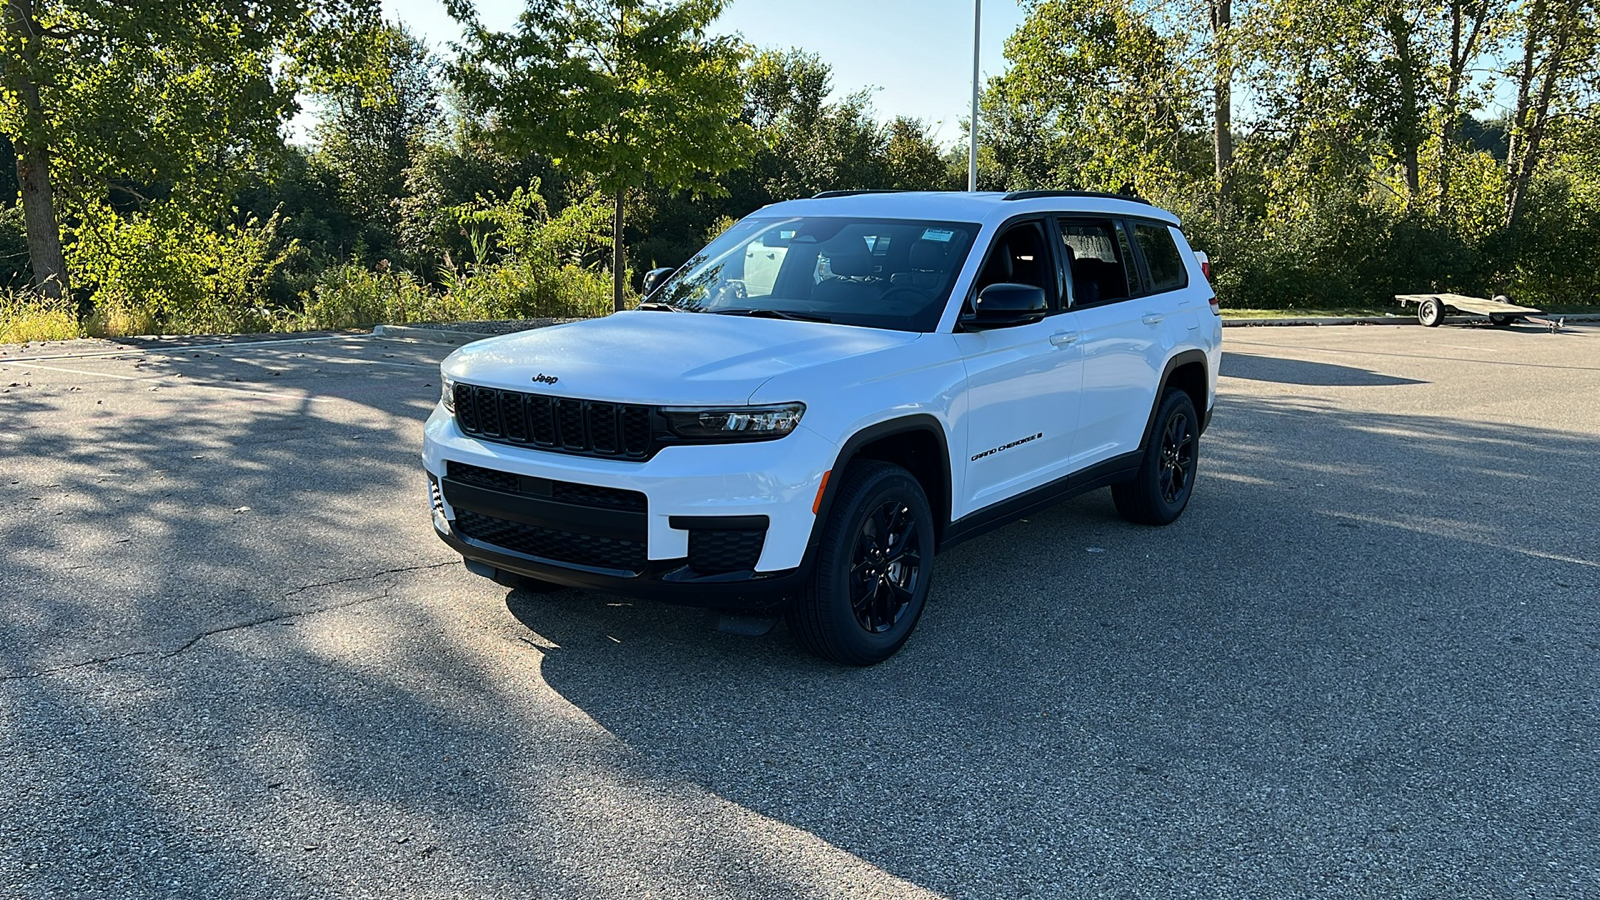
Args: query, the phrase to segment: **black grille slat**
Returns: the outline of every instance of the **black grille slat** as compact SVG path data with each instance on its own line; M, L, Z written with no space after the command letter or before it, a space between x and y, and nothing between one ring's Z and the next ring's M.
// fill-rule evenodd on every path
M519 478L516 474L450 461L447 468L448 476L453 479L480 486L510 492L520 492Z
M695 572L703 574L717 574L754 569L763 548L766 530L721 531L717 530L690 530L688 543L689 565Z
M583 451L589 448L585 427L584 405L583 401L563 399L557 399L556 404L560 442L563 449Z
M526 395L529 407L529 421L534 442L545 447L554 446L557 442L554 417L551 398L538 395Z
M474 388L475 411L477 415L479 428L486 437L502 437L504 432L501 422L499 396L501 392L488 388Z
M484 439L596 457L618 457L636 460L649 459L663 442L664 426L658 428L654 407L557 397L469 385L455 385L455 419L465 434Z
M478 422L474 389L468 385L457 384L454 389L454 403L456 410L456 418L463 430L470 432L481 432Z
M515 474L450 460L447 465L448 477L469 484L524 496L545 497L565 503L600 508L645 512L647 508L647 498L644 493L625 489L520 476Z
M652 427L650 409L643 407L630 406L622 408L620 416L621 420L621 437L623 445L623 452L629 455L647 455L652 444Z
M642 542L625 541L601 536L559 531L507 520L466 510L458 510L455 526L458 531L467 537L522 554L558 562L637 573L643 571L647 563L646 545Z
M587 419L591 445L596 453L614 455L619 453L617 419L617 408L616 404L592 402L588 405Z
M527 398L525 395L508 392L501 392L501 405L503 413L504 433L508 440L521 443L528 442Z

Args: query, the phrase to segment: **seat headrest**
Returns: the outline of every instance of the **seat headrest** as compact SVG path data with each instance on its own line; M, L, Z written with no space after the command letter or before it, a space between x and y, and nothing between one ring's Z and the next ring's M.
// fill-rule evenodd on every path
M930 271L943 269L948 244L944 242L922 239L912 242L909 253L909 267L913 270Z
M832 275L844 277L863 277L873 274L875 261L871 251L860 237L823 245L823 255L827 257Z

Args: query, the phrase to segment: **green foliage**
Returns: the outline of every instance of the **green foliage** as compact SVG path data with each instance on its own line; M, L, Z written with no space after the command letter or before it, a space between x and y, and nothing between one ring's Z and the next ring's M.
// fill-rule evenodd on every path
M334 183L340 207L358 227L355 237L373 258L394 258L403 254L396 237L400 234L403 200L408 192L406 173L440 121L439 92L433 74L438 65L424 44L399 26L386 26L377 32L374 40L381 62L374 82L336 85L320 95L325 114L315 132L318 145L313 161Z
M90 206L73 232L69 263L79 280L92 290L103 319L148 324L151 330L202 333L269 331L281 323L281 312L264 306L265 287L272 274L294 248L278 239L276 215L263 221L253 218L216 227L177 204L167 203L124 218L107 205Z
M611 311L610 281L595 265L609 247L605 206L596 198L579 201L552 218L536 184L514 189L504 201L481 198L446 211L446 215L467 235L471 258L448 261L435 288L413 274L380 263L374 270L355 264L342 264L325 271L307 296L299 325L310 328L339 328L393 323L547 317L591 317Z
M531 0L513 32L487 32L460 2L451 9L466 26L464 52L452 76L473 111L495 115L504 142L545 153L578 171L596 176L603 191L611 194L644 184L647 176L668 189L715 193L721 188L712 178L743 163L749 156L750 130L735 120L742 98L738 69L746 51L737 37L711 37L706 31L727 0L678 0L669 3L640 0Z
M32 16L46 28L35 31L10 27L0 32L0 54L9 90L0 99L0 129L14 139L49 148L58 183L90 204L103 201L106 188L116 185L132 198L179 192L192 199L224 200L239 174L274 156L282 145L278 127L297 111L296 92L309 85L354 77L361 36L376 22L377 0L254 0L248 4L211 0L165 0L159 3L109 3L98 0L33 0ZM30 89L38 92L40 107L31 110L24 101Z

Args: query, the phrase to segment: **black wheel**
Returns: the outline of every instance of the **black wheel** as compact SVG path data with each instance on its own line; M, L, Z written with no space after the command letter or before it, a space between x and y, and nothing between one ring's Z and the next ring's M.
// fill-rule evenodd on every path
M1184 391L1172 390L1164 396L1138 472L1131 481L1113 486L1112 493L1117 510L1124 519L1139 524L1168 525L1180 516L1191 496L1197 471L1199 420L1191 399Z
M1517 317L1509 315L1492 315L1489 320L1493 326L1502 328L1511 326L1516 321Z
M1420 323L1428 327L1436 327L1442 323L1445 313L1443 304L1436 299L1429 298L1418 303L1417 315Z
M869 666L889 658L907 641L921 615L928 594L934 545L932 514L920 484L903 468L883 462L867 461L850 465L823 527L814 569L807 585L788 610L788 621L800 644L815 655L846 665Z

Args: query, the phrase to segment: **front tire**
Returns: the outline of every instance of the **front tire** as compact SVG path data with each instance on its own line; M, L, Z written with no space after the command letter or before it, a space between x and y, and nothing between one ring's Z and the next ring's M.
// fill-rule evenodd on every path
M1112 487L1112 493L1117 511L1125 520L1138 524L1161 526L1174 522L1183 512L1192 494L1198 459L1199 418L1188 394L1180 390L1170 390L1163 398L1137 474L1132 480Z
M1442 323L1445 317L1444 305L1438 299L1430 298L1419 302L1417 314L1420 323L1427 327L1437 327Z
M934 543L932 513L922 487L905 468L878 461L864 461L849 466L823 527L813 571L806 587L788 610L788 621L800 644L811 653L844 665L867 666L882 662L897 652L910 636L924 608L929 589Z

